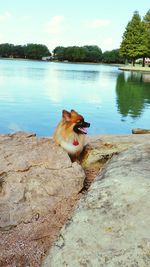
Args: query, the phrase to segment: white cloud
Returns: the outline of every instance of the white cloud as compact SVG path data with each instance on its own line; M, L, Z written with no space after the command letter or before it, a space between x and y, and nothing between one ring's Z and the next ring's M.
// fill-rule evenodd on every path
M54 16L54 18L53 16L47 24L46 27L46 32L53 34L59 34L63 32L69 28L69 27L70 26L65 24L65 20L64 16Z
M89 28L97 29L110 25L110 20L106 19L96 19L86 22L86 26L91 27Z
M101 45L104 51L109 50L116 48L118 48L118 45L117 40L113 39L115 38L109 37L107 38L102 40Z
M8 21L11 17L11 13L7 11L1 15L0 16L0 22Z

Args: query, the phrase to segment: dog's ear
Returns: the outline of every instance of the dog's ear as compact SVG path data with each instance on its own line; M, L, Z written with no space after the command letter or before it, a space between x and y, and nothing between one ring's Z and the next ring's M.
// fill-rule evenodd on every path
M63 110L62 112L62 116L64 120L65 118L65 121L70 121L71 115L71 113L65 110Z
M71 113L72 114L77 114L75 115L79 114L74 110L72 108Z

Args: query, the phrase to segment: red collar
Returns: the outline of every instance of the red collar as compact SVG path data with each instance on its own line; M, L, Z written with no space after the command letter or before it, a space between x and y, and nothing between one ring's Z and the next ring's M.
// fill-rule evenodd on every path
M75 146L79 145L79 143L77 139L74 139L73 142L74 147Z

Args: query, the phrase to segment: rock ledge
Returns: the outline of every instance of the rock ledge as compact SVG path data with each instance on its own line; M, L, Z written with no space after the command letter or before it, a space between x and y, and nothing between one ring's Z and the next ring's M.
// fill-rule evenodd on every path
M61 231L59 236L50 250L41 267L61 267L65 266L74 267L84 266L89 267L127 267L131 266L142 267L146 267L150 266L150 188L150 142L148 141L140 145L135 145L115 156L107 163L105 169L99 174L89 190L88 194L81 199L69 223L65 225Z

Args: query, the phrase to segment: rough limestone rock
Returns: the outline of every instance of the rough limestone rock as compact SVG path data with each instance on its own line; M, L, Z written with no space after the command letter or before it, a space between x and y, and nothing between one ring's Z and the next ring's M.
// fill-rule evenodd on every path
M49 252L43 263L42 267L62 267L66 266L73 267L77 267L81 266L88 267L146 267L150 267L150 141L141 145L136 145L126 151L122 152L118 155L114 156L106 165L106 167L97 178L91 187L87 195L82 198L79 203L72 218L62 229L58 238Z
M88 143L85 149L85 152L82 159L82 166L85 170L90 168L99 169L100 166L101 168L101 164L103 164L114 155L126 150L130 147L131 147L135 144L139 144L147 142L150 140L150 135L148 134L146 135L143 134L139 135L107 135L91 136L87 138L87 143Z
M54 144L52 139L44 138L38 138L33 134L19 132L15 134L0 135L0 230L6 230L11 228L22 222L28 222L34 217L38 217L41 215L46 214L51 210L54 205L64 198L66 198L78 193L82 188L85 175L79 164L70 162L70 159L64 150Z

